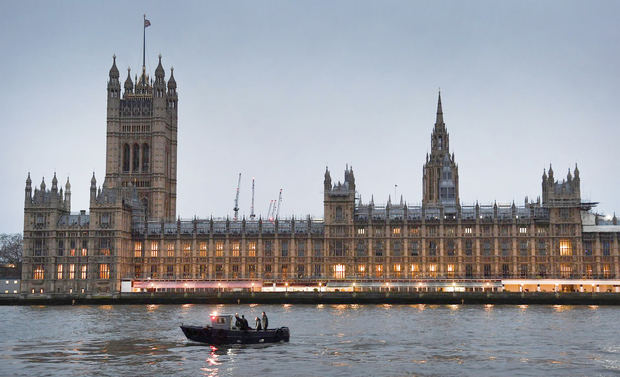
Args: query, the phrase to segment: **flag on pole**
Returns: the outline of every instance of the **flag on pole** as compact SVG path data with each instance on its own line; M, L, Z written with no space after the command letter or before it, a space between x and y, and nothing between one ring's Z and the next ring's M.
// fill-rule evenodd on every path
M151 26L151 24L149 20L148 19L144 19L144 26L145 28Z

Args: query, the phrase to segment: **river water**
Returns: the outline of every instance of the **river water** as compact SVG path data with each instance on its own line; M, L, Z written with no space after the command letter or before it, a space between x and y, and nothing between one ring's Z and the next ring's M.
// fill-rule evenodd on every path
M174 375L187 376L453 376L551 375L620 375L620 307L458 305L317 305L159 305L111 306L0 306L0 376L81 376L85 375L128 376ZM271 327L287 325L291 330L291 343L237 346L216 348L188 342L178 327L179 323L204 324L212 311L243 314L251 320L266 310Z

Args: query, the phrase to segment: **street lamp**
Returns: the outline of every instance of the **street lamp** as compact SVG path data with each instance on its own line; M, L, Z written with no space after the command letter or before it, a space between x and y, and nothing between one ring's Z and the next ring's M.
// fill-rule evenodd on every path
M287 293L288 287L288 282L285 282L285 293Z

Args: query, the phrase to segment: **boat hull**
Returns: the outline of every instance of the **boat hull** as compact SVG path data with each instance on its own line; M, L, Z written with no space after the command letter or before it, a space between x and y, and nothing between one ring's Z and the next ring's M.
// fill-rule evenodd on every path
M271 329L258 331L254 330L237 330L237 331L222 329L215 329L210 326L206 327L194 326L180 326L185 336L190 340L203 343L216 345L225 344L252 344L284 342L289 342L290 335L288 327L282 327L275 329Z

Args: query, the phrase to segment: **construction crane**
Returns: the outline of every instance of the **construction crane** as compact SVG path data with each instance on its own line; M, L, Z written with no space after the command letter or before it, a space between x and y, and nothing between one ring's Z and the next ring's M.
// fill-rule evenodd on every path
M267 217L269 221L273 221L273 219L271 215L273 206L275 201L274 200L270 200L269 206L267 214Z
M282 200L282 189L280 189L278 201L277 206L277 210L275 218L278 219L280 211Z
M251 208L250 219L254 220L256 216L254 212L254 205L255 187L255 179L253 176L252 181L252 193L251 204Z
M239 173L235 199L234 206L233 211L234 209L234 219L235 221L238 220L238 214L239 208L238 204L239 198L240 187L241 173Z

